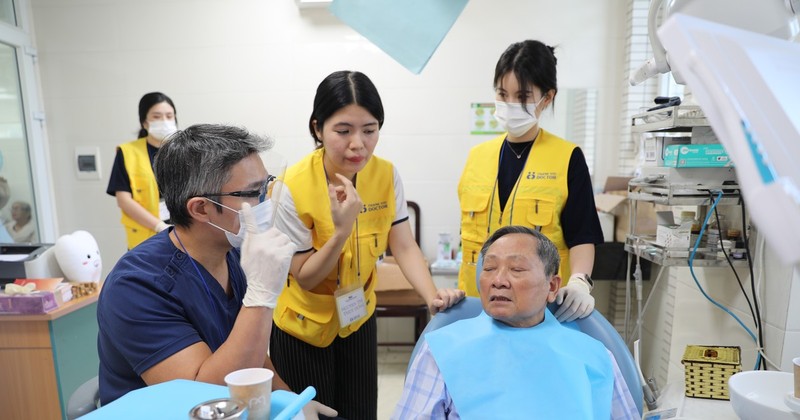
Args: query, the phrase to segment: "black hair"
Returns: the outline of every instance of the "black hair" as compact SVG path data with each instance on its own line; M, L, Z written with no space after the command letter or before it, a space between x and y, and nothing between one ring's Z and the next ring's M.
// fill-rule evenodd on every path
M272 147L272 140L252 133L243 128L211 124L198 124L176 132L165 140L156 155L153 167L159 190L161 191L170 214L172 225L190 227L192 220L185 205L189 199L206 194L213 194L219 192L224 184L229 180L231 168L248 156L266 151Z
M140 130L138 134L138 138L147 137L148 133L143 125L146 121L147 115L150 109L155 105L163 102L167 102L172 107L175 114L175 120L177 125L177 110L172 100L166 95L160 92L151 92L146 94L140 99L138 109L140 125Z
M536 40L527 40L511 44L500 57L496 65L494 79L494 87L498 88L501 80L506 74L513 72L517 79L520 91L527 91L533 86L538 87L544 96L552 90L554 94L551 104L553 104L558 90L557 85L557 60L554 54L554 48ZM526 104L528 98L523 98L522 103Z
M314 100L313 110L309 120L309 130L318 149L322 147L322 141L316 136L316 130L322 131L325 121L340 109L353 104L363 107L378 120L379 130L382 126L384 121L384 111L380 95L371 80L363 73L356 71L337 71L327 76L318 86Z

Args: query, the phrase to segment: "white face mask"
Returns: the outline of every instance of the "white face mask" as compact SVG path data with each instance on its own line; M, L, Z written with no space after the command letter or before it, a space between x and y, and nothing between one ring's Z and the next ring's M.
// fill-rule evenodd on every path
M265 231L272 226L273 212L273 207L272 200L268 198L266 200L256 205L252 209L256 222L256 227L259 232ZM212 200L208 200L238 214L240 227L238 233L235 234L222 228L211 222L206 222L224 232L228 241L233 248L241 248L247 231L245 227L245 222L243 213L234 209Z
M173 120L155 120L157 121L148 122L148 135L158 140L162 141L169 136L175 133L177 130L176 122Z
M513 137L521 137L526 133L534 126L538 123L538 119L535 113L535 110L544 98L544 96L537 104L529 104L528 107L534 111L531 115L528 113L522 103L510 103L499 101L495 101L495 118L501 126Z

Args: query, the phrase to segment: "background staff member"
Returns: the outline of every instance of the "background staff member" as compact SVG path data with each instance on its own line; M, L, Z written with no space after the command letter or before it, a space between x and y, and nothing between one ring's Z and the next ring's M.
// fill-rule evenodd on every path
M298 392L310 385L317 389L317 400L337 410L342 417L350 419L374 419L377 415L377 345L375 311L376 261L389 245L404 275L424 299L433 314L461 300L463 293L456 289L436 290L423 256L411 232L401 179L392 163L373 155L384 119L382 102L375 86L363 73L339 70L329 75L318 86L309 123L309 130L318 148L286 171L284 191L276 214L276 226L291 237L299 250L293 258L287 285L280 297L275 311L270 353L277 371L293 391Z
M126 232L128 250L132 248L168 226L169 212L161 199L153 171L154 157L165 138L177 131L177 120L174 102L162 92L150 92L141 98L138 109L140 125L139 139L118 146L106 193L115 197L122 214L121 220Z
M496 97L496 118L507 133L476 146L471 150L458 186L461 214L461 232L463 259L459 274L459 287L472 296L477 296L475 273L478 254L482 243L499 227L513 224L527 226L539 230L557 245L562 262L560 276L568 280L559 291L556 300L561 306L555 315L561 322L589 315L594 307L594 299L590 293L593 286L590 276L594 263L595 245L604 241L596 212L590 174L580 147L539 128L539 117L545 108L552 105L557 94L556 61L553 48L538 41L528 40L510 45L497 61L494 78Z

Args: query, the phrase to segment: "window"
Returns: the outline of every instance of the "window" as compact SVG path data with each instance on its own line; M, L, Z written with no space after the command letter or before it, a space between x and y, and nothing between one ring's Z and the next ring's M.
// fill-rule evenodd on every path
M35 63L35 53L30 34L20 10L29 7L27 0L0 0L0 242L26 242L37 243L55 240L55 219L51 195L52 190L47 162L47 151L42 129L43 113L39 112L39 99Z

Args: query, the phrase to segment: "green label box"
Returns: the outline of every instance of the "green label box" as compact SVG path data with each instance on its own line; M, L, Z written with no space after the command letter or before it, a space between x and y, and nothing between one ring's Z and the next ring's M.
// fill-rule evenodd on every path
M686 168L709 167L732 167L733 165L727 153L721 144L689 144L685 145L670 145L664 148L664 167Z

